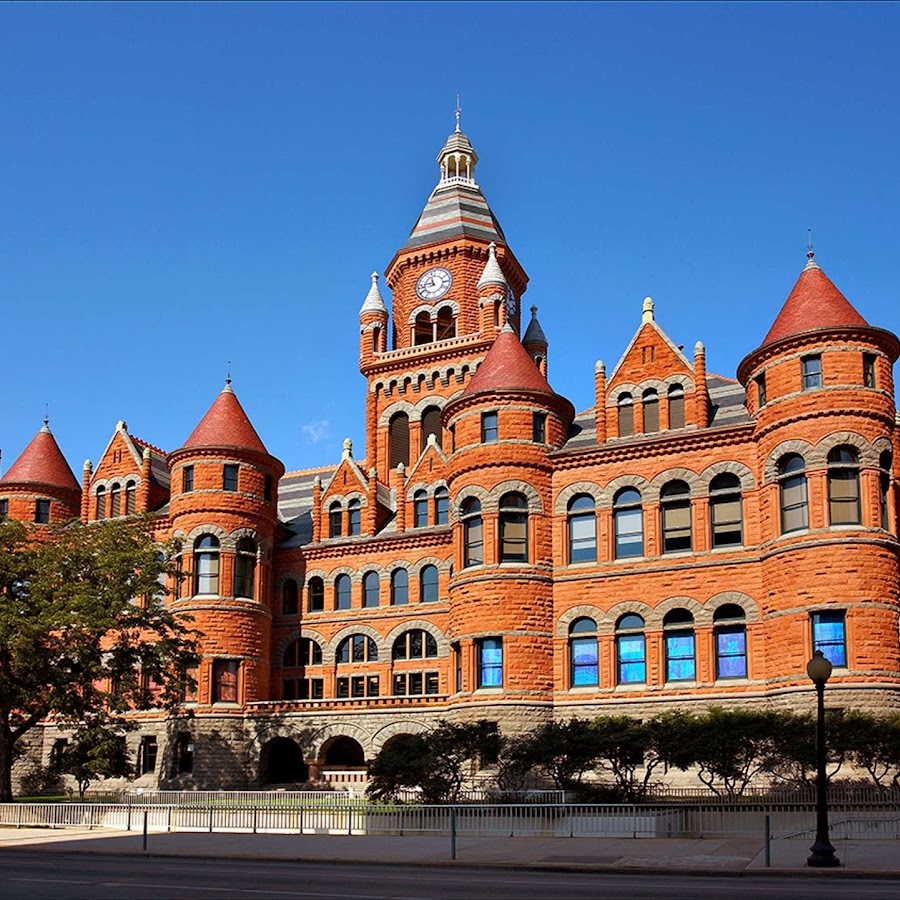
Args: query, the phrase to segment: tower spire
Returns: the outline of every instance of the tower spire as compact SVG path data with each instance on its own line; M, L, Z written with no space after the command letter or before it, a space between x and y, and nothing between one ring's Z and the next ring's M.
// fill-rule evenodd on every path
M456 100L455 119L456 117L455 133L461 133L460 122L461 113L460 100L460 96L458 92L456 96Z
M805 268L806 270L811 269L816 269L820 268L814 259L815 255L813 244L812 232L812 228L808 228L807 257L807 262Z

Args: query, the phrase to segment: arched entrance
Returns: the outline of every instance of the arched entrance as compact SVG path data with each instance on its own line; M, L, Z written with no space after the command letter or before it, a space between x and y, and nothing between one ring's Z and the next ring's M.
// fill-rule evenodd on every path
M304 761L302 750L293 740L283 737L273 739L264 745L261 752L260 764L261 780L263 784L286 784L303 783L309 780L309 770Z
M362 767L366 765L364 752L362 746L355 739L345 736L340 736L331 741L326 748L324 762L326 768L349 768Z

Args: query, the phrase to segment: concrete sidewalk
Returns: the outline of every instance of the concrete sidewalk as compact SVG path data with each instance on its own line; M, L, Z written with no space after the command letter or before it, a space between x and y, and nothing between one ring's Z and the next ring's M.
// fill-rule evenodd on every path
M456 865L583 870L630 870L747 875L822 873L806 867L809 840L777 840L771 844L771 867L766 867L762 842L755 839L598 838L468 837L457 838ZM167 833L149 832L146 852L153 856L328 862L444 865L451 862L450 838L437 836L348 836L324 835L204 833L190 832ZM0 827L0 849L63 853L142 854L142 834L80 829L18 829ZM836 847L842 868L823 871L839 875L900 878L900 841L890 840L837 841Z

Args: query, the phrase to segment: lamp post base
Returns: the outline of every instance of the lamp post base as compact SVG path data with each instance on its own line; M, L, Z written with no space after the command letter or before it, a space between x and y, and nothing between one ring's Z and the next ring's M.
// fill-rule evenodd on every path
M827 839L823 841L817 839L815 843L810 847L811 854L807 861L807 867L840 867L840 862L835 853L835 848Z

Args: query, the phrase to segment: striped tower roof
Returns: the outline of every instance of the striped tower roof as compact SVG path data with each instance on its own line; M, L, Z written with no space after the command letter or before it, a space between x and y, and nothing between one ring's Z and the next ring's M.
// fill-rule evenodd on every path
M462 236L507 244L502 229L475 180L474 173L478 158L467 136L458 130L450 135L437 157L441 172L440 180L428 200L407 241L402 249L406 250Z

